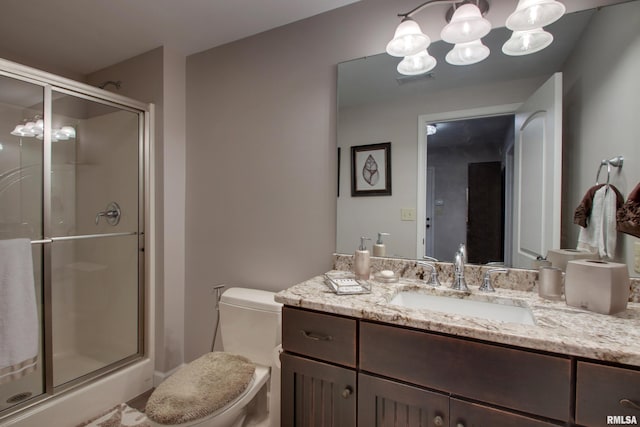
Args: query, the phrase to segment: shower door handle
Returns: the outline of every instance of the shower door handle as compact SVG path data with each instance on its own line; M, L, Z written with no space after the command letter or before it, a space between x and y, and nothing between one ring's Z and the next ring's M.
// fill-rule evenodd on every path
M104 211L98 212L95 218L95 223L97 226L101 217L105 217L108 224L114 226L118 225L121 215L121 210L119 205L115 202L110 202L107 206Z

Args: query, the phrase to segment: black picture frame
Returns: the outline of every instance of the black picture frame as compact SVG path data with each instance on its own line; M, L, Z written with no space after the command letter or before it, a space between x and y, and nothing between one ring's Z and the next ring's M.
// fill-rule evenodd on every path
M357 146L351 146L351 197L374 196L389 196L392 194L391 179L391 142L381 143Z

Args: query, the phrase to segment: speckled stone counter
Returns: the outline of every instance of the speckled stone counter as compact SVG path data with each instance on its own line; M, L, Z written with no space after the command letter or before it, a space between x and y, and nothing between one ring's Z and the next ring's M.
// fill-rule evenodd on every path
M537 292L537 286L538 274L536 270L526 269L509 268L507 273L494 275L492 279L493 286L497 288ZM400 274L400 278L423 279L425 275L430 273L430 269L417 264L416 260L385 257L371 257L372 271L391 270ZM466 283L480 285L485 272L497 267L493 266L467 264L465 268ZM333 270L353 271L353 255L334 254ZM453 264L445 262L435 262L434 265L442 282L450 281L453 274ZM630 278L630 302L640 303L640 278Z
M617 363L640 366L640 303L629 303L626 311L615 315L603 315L567 306L564 301L552 301L540 298L536 292L530 292L535 286L535 276L530 278L533 282L525 283L524 290L497 288L495 293L481 293L473 281L468 279L471 294L449 290L442 275L443 287L433 288L414 278L403 278L397 283L374 283L370 294L358 295L335 295L325 284L322 276L315 277L278 293L274 299L287 305L421 329L522 347ZM388 304L397 293L407 290L464 298L469 298L529 307L535 318L535 325L526 325L403 307ZM517 274L517 270L510 270L509 275ZM421 275L421 271L415 271L417 276Z

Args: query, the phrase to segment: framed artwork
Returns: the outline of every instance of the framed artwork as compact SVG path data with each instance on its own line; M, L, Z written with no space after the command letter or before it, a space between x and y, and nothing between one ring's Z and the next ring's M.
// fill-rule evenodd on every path
M352 165L351 184L351 193L352 197L368 196L384 196L391 195L391 142L357 146L351 146L351 161Z

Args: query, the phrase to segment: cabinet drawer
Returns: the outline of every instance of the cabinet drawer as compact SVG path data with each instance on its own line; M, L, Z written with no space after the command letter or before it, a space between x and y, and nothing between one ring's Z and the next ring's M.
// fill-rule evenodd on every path
M296 353L356 368L356 339L357 321L353 319L307 311L288 307L283 307L283 315L282 344L285 351Z
M570 418L571 382L571 363L569 359L536 353L396 327L365 322L360 323L360 368L364 370L457 395L529 413L564 421Z
M504 426L531 427L555 427L558 425L497 409L455 399L451 399L450 404L451 426L487 427Z
M622 368L601 365L585 362L578 362L576 378L576 422L581 425L588 426L595 426L619 423L619 420L635 416L636 420L640 420L640 371Z

